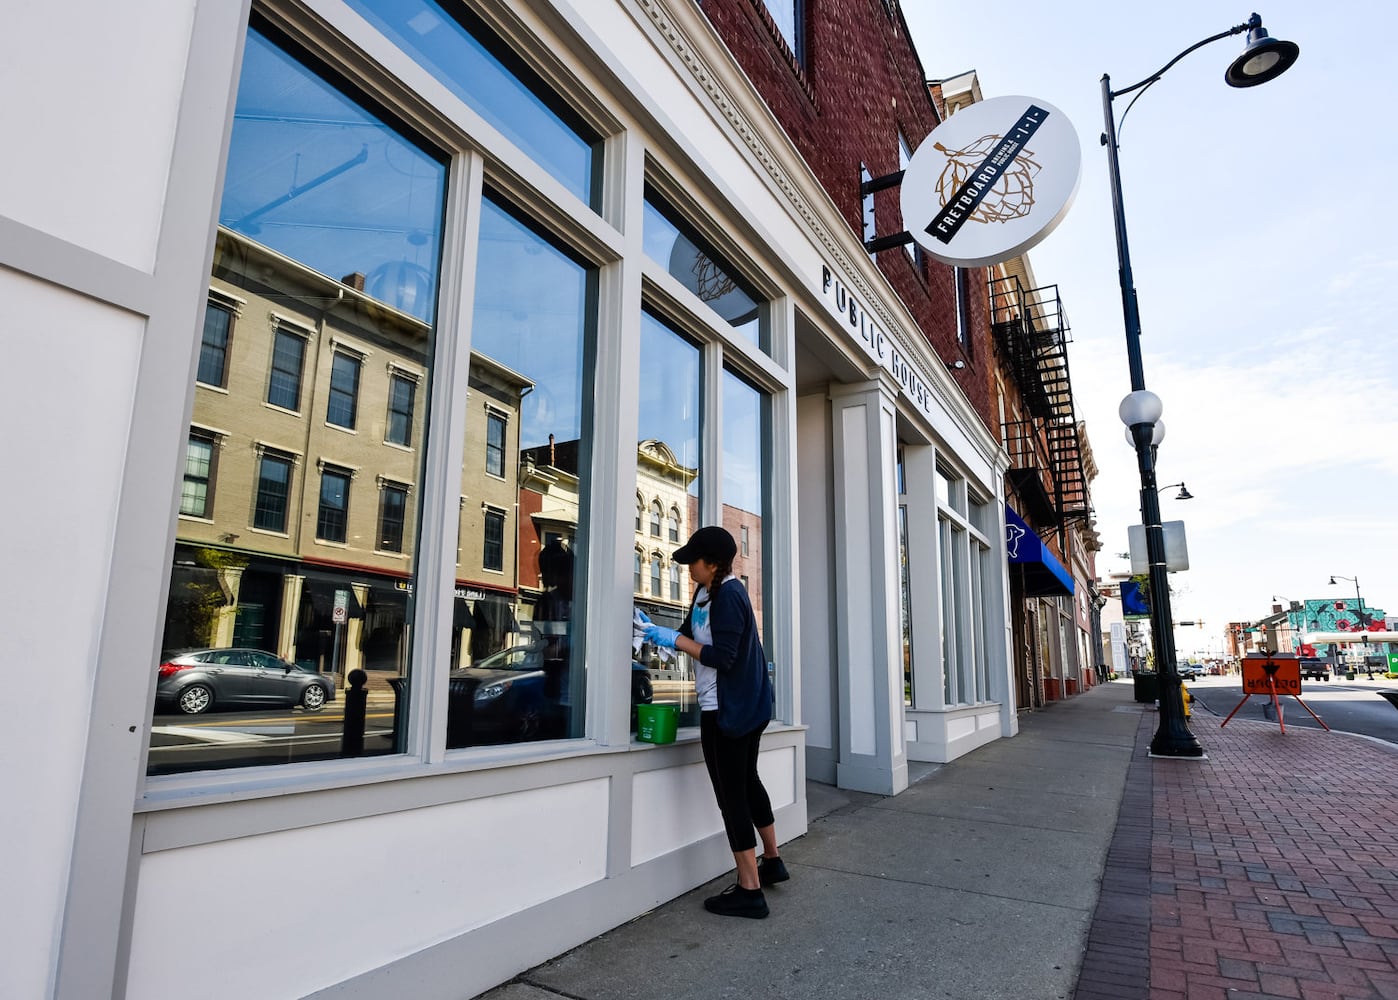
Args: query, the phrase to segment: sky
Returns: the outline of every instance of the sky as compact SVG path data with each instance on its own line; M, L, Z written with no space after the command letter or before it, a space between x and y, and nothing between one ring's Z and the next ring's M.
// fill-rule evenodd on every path
M1250 89L1229 88L1222 74L1243 47L1243 34L1215 42L1188 55L1147 91L1123 119L1130 96L1113 102L1119 133L1123 203L1141 319L1145 385L1163 399L1166 433L1156 457L1159 484L1184 482L1195 499L1177 501L1178 487L1161 492L1162 519L1185 521L1190 569L1171 576L1174 620L1203 621L1202 627L1177 627L1180 654L1221 652L1225 624L1266 616L1274 601L1355 597L1354 582L1328 583L1332 573L1358 579L1363 602L1398 615L1398 355L1394 335L1398 291L1398 133L1387 120L1398 86L1385 67L1390 60L1364 41L1398 37L1398 4L1330 3L1274 0L1258 10L1269 33L1300 45L1300 60L1280 78ZM1057 230L1028 254L1040 285L1058 284L1071 327L1070 365L1077 417L1085 422L1099 473L1091 492L1103 548L1096 560L1100 577L1127 572L1127 524L1140 522L1140 479L1116 407L1130 389L1103 125L1101 78L1106 72L1117 90L1149 77L1193 43L1246 21L1254 8L1188 0L1167 4L1004 0L991 7L932 0L902 0L903 12L929 78L977 70L984 98L1013 95L1045 99L1071 118L1083 146L1082 177L1074 205Z

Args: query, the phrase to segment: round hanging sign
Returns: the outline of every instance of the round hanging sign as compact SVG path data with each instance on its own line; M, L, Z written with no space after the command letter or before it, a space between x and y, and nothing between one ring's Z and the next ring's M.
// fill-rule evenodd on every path
M915 240L931 257L953 266L982 266L1004 262L1032 248L1054 229L1070 208L1080 180L1081 150L1077 135L1065 114L1045 101L1010 95L972 104L951 115L924 140L910 161L901 184L900 201L904 224Z

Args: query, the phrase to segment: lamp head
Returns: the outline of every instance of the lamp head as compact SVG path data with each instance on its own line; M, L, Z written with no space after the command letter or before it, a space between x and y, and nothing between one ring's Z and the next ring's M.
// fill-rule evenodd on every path
M1180 483L1181 488L1179 492L1176 496L1176 499L1181 500L1188 500L1193 498L1193 494L1188 491L1184 483Z
M1158 395L1148 390L1142 389L1133 391L1123 398L1119 406L1119 417L1128 428L1143 423L1157 423L1163 414L1163 403Z
M1329 585L1336 585L1336 578L1332 575L1329 579Z
M1165 426L1162 420L1156 420L1152 425L1150 447L1158 447L1161 443L1165 435ZM1127 444L1134 449L1136 444L1132 428L1129 426L1125 428L1125 439Z
M1235 59L1225 73L1225 83L1236 88L1246 88L1268 82L1283 73L1293 65L1299 56L1299 46L1292 42L1271 38L1262 26L1260 16L1254 13L1248 23L1247 41L1244 52Z

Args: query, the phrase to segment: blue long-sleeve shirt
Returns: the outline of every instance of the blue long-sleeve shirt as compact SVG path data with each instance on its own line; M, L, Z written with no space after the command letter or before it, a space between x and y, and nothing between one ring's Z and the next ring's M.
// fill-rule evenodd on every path
M758 636L756 618L745 588L735 577L728 577L710 596L710 618L712 642L701 647L700 662L718 672L718 726L726 736L742 736L766 725L772 717L774 695L761 642ZM680 633L692 639L692 606L680 629Z

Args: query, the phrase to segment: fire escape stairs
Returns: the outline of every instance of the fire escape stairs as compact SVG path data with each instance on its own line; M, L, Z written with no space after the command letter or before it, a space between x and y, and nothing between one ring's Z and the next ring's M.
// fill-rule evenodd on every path
M1070 329L1056 285L1025 290L1016 275L993 281L991 294L996 342L1035 426L1031 432L1045 450L1054 520L1059 524L1091 518L1091 506L1075 411L1067 353Z

